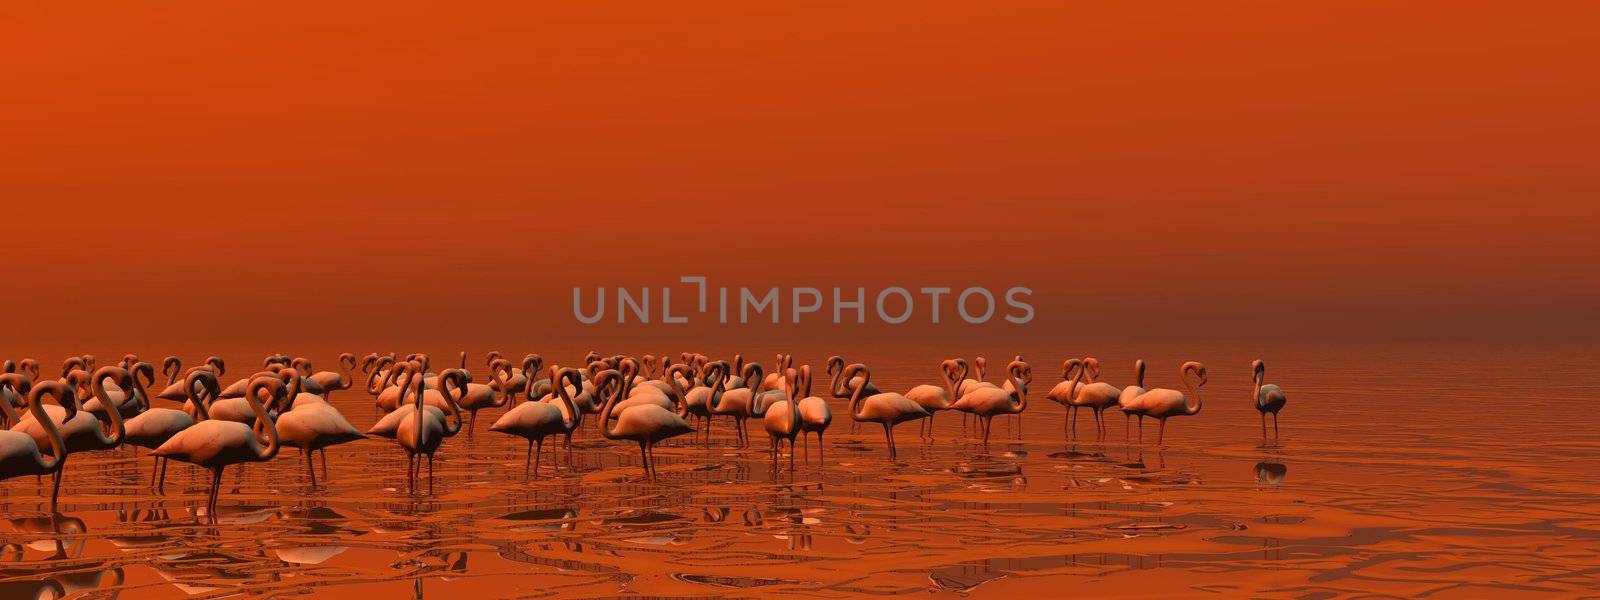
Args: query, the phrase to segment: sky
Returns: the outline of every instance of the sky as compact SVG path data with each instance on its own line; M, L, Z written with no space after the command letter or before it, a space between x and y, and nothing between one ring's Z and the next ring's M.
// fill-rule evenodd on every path
M717 345L788 340L865 345L926 341L1188 340L1592 342L1597 336L1600 124L1596 3L1352 2L676 3L388 2L28 3L0 8L0 191L6 219L3 356L73 352L75 348L351 345L366 348L409 343L519 344L698 340ZM572 314L572 288L674 286L682 275L704 275L714 286L783 287L1030 287L1032 322L877 324L579 324Z

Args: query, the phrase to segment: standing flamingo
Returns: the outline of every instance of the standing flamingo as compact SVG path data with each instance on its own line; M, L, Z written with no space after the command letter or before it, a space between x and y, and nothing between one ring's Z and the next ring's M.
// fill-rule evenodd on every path
M957 398L955 391L959 381L965 377L965 370L955 359L947 359L939 365L941 385L930 385L926 384L915 386L904 395L930 412L929 416L921 425L926 431L927 438L931 439L933 431L933 418L937 411L949 410Z
M29 475L41 476L45 474L55 474L50 506L53 515L59 498L60 480L59 474L64 465L69 452L52 416L45 411L43 402L46 397L54 398L64 410L65 420L71 421L78 412L76 398L70 386L56 381L43 381L35 387L25 375L17 373L0 374L0 387L25 396L29 410L35 421L41 423L45 433L46 444L50 449L49 459L45 457L35 439L27 433L9 430L0 430L0 480Z
M337 409L316 394L299 392L291 394L285 392L289 405L275 420L283 446L299 448L305 458L311 485L316 487L316 477L313 461L314 455L321 451L323 457L324 477L327 473L326 447L353 442L365 438ZM296 387L292 384L286 388Z
M427 456L429 488L432 488L434 456L446 437L454 436L461 428L461 410L455 397L465 395L468 378L465 371L458 369L447 369L438 375L437 383L441 393L452 409L450 413L454 420L447 422L441 413L426 410L423 397L426 368L414 362L408 365L405 372L406 384L402 385L402 403L406 393L412 394L414 400L412 417L401 422L394 437L408 454L408 489L415 491L415 480L420 474L419 454Z
M684 393L684 401L679 410L680 417L697 419L703 422L704 428L700 433L709 447L712 419L716 413L712 409L719 405L729 378L729 365L725 360L703 364L697 373L692 374L693 379L706 383L698 387L693 385Z
M1080 405L1091 409L1096 420L1097 432L1097 439L1103 439L1106 433L1102 414L1105 409L1118 405L1121 391L1111 384L1098 381L1101 372L1098 360L1092 356L1084 359L1083 368L1085 382L1078 391Z
M851 392L856 382L842 377L846 364L841 356L835 355L829 357L827 361L827 371L831 377L830 388L830 395L837 399L848 400L851 396ZM876 395L883 392L867 381L864 393L869 396ZM856 430L859 422L852 420L850 429L852 433Z
M756 401L756 393L751 385L726 390L717 404L709 408L713 415L727 415L732 417L736 433L736 447L746 447L748 440L746 422L752 411ZM758 362L744 363L739 381L760 382L764 370Z
M213 419L204 420L180 432L152 452L156 455L189 463L212 470L212 481L207 502L207 514L214 523L223 470L230 465L247 462L263 462L275 457L279 449L278 432L258 399L262 391L266 392L271 402L281 401L286 391L282 381L274 377L259 377L250 382L245 398L255 413L255 427L238 422ZM255 436L257 428L264 433L267 441L264 447Z
M340 367L339 372L325 371L317 372L310 375L310 379L322 388L325 392L324 397L331 400L331 394L335 391L349 389L352 385L351 375L356 363L355 355L349 352L340 354L338 360Z
M849 408L852 419L858 422L876 422L883 426L890 459L894 460L897 454L892 431L894 426L902 422L924 418L930 415L929 411L903 395L896 393L882 393L866 396L865 392L870 384L871 371L863 364L857 363L848 366L842 372L842 380L853 382Z
M226 371L224 359L217 356L211 356L206 359L203 364L184 370L178 357L174 356L168 356L163 361L163 373L168 376L168 385L156 397L177 402L182 402L187 399L187 393L183 388L182 380L188 373L198 369L207 369L212 371L219 379Z
M1146 369L1146 362L1142 359L1136 359L1135 363L1136 381L1135 385L1123 388L1120 392L1117 404L1121 406L1130 404L1133 399L1147 391L1144 387L1144 381ZM1129 423L1133 415L1125 412L1125 439L1130 438ZM1141 428L1143 415L1141 415Z
M802 387L791 391L797 396L802 396L796 403L801 418L802 436L802 445L806 444L806 433L815 433L818 440L819 454L819 465L823 460L823 435L831 423L832 419L831 409L825 399L811 395L812 374L810 365L802 365L796 383ZM809 455L807 450L807 462L809 462Z
M1279 386L1272 384L1264 384L1265 376L1265 368L1264 361L1258 359L1252 362L1253 382L1253 395L1255 407L1261 413L1262 433L1264 439L1266 435L1266 414L1271 413L1273 417L1273 437L1278 437L1278 414L1286 403L1286 396Z
M528 442L528 455L525 460L525 478L537 476L542 456L542 447L545 436L562 434L569 435L581 424L582 414L574 400L567 384L570 380L572 390L582 389L582 376L578 370L570 368L560 368L552 378L563 383L555 388L557 402L525 402L508 411L492 424L490 430L526 438ZM603 388L612 379L620 378L619 372L607 370L598 376Z
M1202 400L1198 390L1207 383L1206 368L1201 362L1190 361L1182 364L1180 368L1180 376L1189 392L1194 396L1194 402L1191 407L1184 392L1172 389L1160 388L1153 389L1132 399L1130 404L1122 407L1123 412L1159 419L1161 423L1157 444L1163 443L1166 420L1173 416L1198 414L1201 410ZM1191 373L1195 375L1198 383L1191 383L1189 377ZM1142 420L1140 420L1140 438L1142 442Z
M1075 437L1075 419L1077 409L1086 405L1088 399L1082 396L1080 392L1084 376L1084 361L1076 358L1069 358L1064 361L1062 367L1062 381L1055 386L1046 394L1046 398L1062 405L1065 410L1064 421L1064 436L1070 439Z
M59 433L68 451L76 453L90 451L112 450L121 445L125 435L124 423L118 411L107 411L104 416L109 422L109 432L103 430L100 418L78 409L76 395L71 408L60 406L47 406L43 409L54 419L59 427ZM87 380L91 395L101 399L103 404L111 405L105 385L108 380L114 380L123 389L131 389L131 377L127 371L118 367L106 366L98 369ZM49 444L49 427L34 418L31 413L23 418L12 430L31 435L39 447ZM65 473L63 468L54 473L58 486ZM71 379L82 380L82 371L73 371Z
M801 431L802 425L797 403L793 392L798 389L797 384L798 371L792 368L786 368L783 376L785 380L783 384L773 384L773 390L783 394L783 399L773 402L761 402L753 406L752 416L762 419L764 428L771 438L772 466L774 473L778 468L778 460L783 440L788 440L790 447L789 471L795 471L795 441ZM781 354L779 360L781 365L784 358Z
M955 402L953 408L972 414L982 430L985 446L989 441L993 417L1000 414L1021 414L1027 409L1027 386L1032 380L1031 366L1020 360L1014 360L1006 367L1010 384L1009 389L995 386L975 386Z
M148 405L148 397L145 397L146 406L144 412L124 422L126 443L154 451L178 433L196 424L196 418L181 410L169 408L153 408ZM204 370L195 370L184 381L186 389L190 391L190 401L203 410L218 394L217 384L214 373ZM135 389L143 393L147 384L141 377L154 382L154 367L149 363L135 363L131 373ZM166 458L152 454L153 465L151 484L159 490L164 483ZM204 398L198 397L195 387L198 382L208 396ZM200 418L204 419L205 412L200 412Z
M633 382L624 377L613 394L605 402L601 409L600 425L603 436L608 439L623 439L638 442L640 449L643 469L647 480L654 481L656 473L653 452L655 444L662 440L693 432L693 428L678 414L653 404L641 404L614 413L617 403L628 394ZM610 423L614 417L618 423L614 426Z

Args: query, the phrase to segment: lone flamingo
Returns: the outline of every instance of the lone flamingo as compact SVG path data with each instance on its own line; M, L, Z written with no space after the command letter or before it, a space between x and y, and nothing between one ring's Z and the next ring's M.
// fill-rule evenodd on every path
M1124 412L1160 419L1161 424L1158 439L1158 445L1164 441L1164 429L1167 419L1174 416L1198 414L1201 409L1202 401L1199 391L1207 382L1206 368L1201 362L1190 361L1182 364L1180 368L1180 377L1189 391L1194 397L1193 406L1189 405L1187 397L1183 392L1173 389L1159 388L1153 389L1132 399L1131 404L1122 406ZM1191 383L1189 377L1192 372L1198 383ZM1142 419L1139 436L1142 442Z
M276 428L258 399L262 392L266 392L270 402L279 402L286 392L282 380L275 377L260 377L250 381L245 398L255 414L255 427L234 421L210 419L199 422L177 434L152 452L156 455L201 466L212 471L212 481L207 502L207 514L214 523L223 470L230 465L247 462L263 462L275 457L279 449L279 440ZM255 436L257 428L263 432L267 441L263 447Z
M1253 396L1256 408L1261 413L1262 433L1264 439L1266 435L1266 414L1271 413L1273 417L1273 436L1278 437L1278 414L1286 403L1286 396L1279 386L1272 384L1264 384L1265 376L1265 362L1259 359L1252 362L1253 380Z
M852 419L858 422L876 422L883 426L890 459L894 460L897 454L892 431L894 426L902 422L924 418L930 415L929 411L903 395L896 393L882 393L866 396L865 392L870 384L870 370L864 364L856 363L848 366L842 372L842 380L853 382L849 408Z

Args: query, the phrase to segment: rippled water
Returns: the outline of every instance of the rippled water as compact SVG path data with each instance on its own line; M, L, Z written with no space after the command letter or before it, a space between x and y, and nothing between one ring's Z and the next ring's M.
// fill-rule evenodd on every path
M606 442L585 428L559 473L524 482L521 442L486 430L499 409L483 413L476 435L452 438L441 451L431 493L406 493L403 453L386 440L367 440L329 450L332 476L312 487L295 450L286 449L276 461L228 470L217 525L196 514L209 482L201 472L174 463L164 495L149 489L150 461L140 449L72 456L58 516L47 513L48 488L29 477L0 483L0 598L81 594L126 598L271 596L504 597L654 595L848 597L866 595L1251 595L1325 597L1364 593L1457 597L1590 592L1600 586L1600 473L1592 353L1577 349L1434 347L1244 349L1202 345L1194 356L1169 348L1151 355L1150 386L1178 387L1174 366L1184 357L1206 360L1212 376L1201 415L1171 421L1165 447L1126 442L1122 417L1112 416L1108 440L1094 442L1092 419L1079 423L1080 442L1063 441L1063 410L1042 398L1059 371L1060 352L1031 351L1037 377L1025 424L999 418L988 449L964 434L958 413L939 414L932 439L920 440L915 422L897 428L900 461L888 462L880 428L851 429L840 404L822 464L813 451L796 472L774 472L757 424L751 449L734 449L726 417L714 424L711 448L677 441L659 449L660 481L642 482L636 446ZM1289 392L1281 439L1264 444L1247 394L1249 359L1268 358L1270 378ZM874 381L891 390L932 381L934 354L912 351L847 357L876 366ZM367 395L347 390L333 400L359 428L376 420ZM1107 382L1128 385L1133 352L1101 353ZM797 361L819 363L826 353L797 353Z

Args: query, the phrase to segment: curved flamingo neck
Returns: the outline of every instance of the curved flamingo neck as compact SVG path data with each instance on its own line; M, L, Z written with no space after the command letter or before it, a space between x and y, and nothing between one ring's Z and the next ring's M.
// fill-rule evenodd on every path
M573 383L574 389L581 389L582 383L581 377L575 369L564 369L559 373L551 378L558 397L561 401L565 410L562 418L563 422L563 428L569 431L575 430L581 418L580 409L571 394L567 389L566 381L570 379Z
M1185 369L1182 374L1183 381L1190 395L1194 397L1194 402L1192 406L1188 403L1186 396L1184 407L1185 413L1189 415L1197 414L1201 410L1202 402L1202 398L1199 387L1190 381L1190 376L1191 370Z
M855 384L852 391L848 408L853 420L862 421L866 416L862 410L864 406L864 391L870 381L870 371L863 366L853 365L844 371L843 378L847 381L851 380L853 374L859 372L860 381Z
M112 446L120 445L125 436L125 430L119 406L111 400L109 393L105 386L107 380L118 380L119 386L124 388L126 394L132 394L132 384L128 381L129 375L126 370L116 367L106 366L96 371L91 380L91 391L99 400L110 423L111 430L104 435L102 441Z
M50 459L39 458L39 465L46 471L54 471L60 468L66 460L67 451L57 426L43 409L44 396L52 396L66 411L63 422L70 421L77 411L77 401L69 386L55 381L46 381L32 387L27 396L30 411L38 422L45 427L52 454Z
M285 393L281 381L273 378L257 378L247 385L247 391L245 398L257 420L256 428L264 433L267 439L267 444L256 452L256 461L266 461L276 456L279 449L279 437L274 423L268 416L258 397L259 391L263 388L268 388L269 394L273 395L275 399Z

